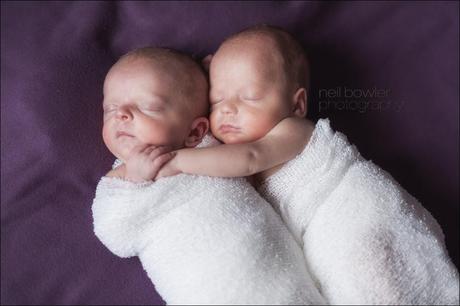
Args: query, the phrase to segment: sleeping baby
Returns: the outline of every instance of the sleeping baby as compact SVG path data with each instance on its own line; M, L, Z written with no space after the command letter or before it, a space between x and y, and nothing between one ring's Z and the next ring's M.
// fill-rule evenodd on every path
M447 253L441 228L428 211L387 173L370 161L365 160L341 132L333 132L328 119L321 119L315 124L305 119L308 82L308 63L300 45L286 31L268 26L257 26L231 36L219 47L210 64L211 131L224 145L204 148L188 148L176 151L176 155L163 166L156 178L182 173L227 177L251 176L253 184L268 202L275 208L303 248L307 265L322 294L330 304L459 304L459 275Z
M169 304L325 304L310 276L301 249L279 216L243 177L232 179L182 174L152 182L158 170L175 155L170 152L185 147L208 147L219 143L208 134L208 86L206 77L200 66L189 57L173 50L154 48L141 48L124 55L109 71L104 82L104 113L103 136L104 142L117 159L112 169L98 184L92 208L95 234L108 249L120 257L138 256L143 266L162 298ZM202 168L208 163L203 161Z

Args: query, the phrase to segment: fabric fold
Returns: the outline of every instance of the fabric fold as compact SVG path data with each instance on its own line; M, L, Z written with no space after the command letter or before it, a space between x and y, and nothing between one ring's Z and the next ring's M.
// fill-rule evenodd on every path
M307 264L324 297L332 304L459 304L459 282L458 271L448 256L441 227L426 209L388 174L370 161L365 160L343 134L332 130L328 119L319 119L308 144L300 154L263 182L258 189L262 196L276 208L298 241L302 244Z
M164 178L150 184L137 184L114 178L102 178L99 183L93 205L94 230L96 235L109 250L121 257L138 256L144 268L154 284L156 289L168 304L321 304L325 302L312 280L304 260L302 251L281 219L271 207L244 178L217 178L182 174L176 176Z

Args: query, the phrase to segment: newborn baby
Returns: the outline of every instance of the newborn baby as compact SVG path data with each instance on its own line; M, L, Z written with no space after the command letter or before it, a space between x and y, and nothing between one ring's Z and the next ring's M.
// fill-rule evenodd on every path
M344 135L332 130L328 120L319 120L316 125L305 119L308 82L308 63L300 45L287 32L267 26L257 26L232 36L221 45L211 61L210 70L211 129L214 135L225 144L217 147L178 150L177 155L160 170L158 177L181 173L186 173L228 177L253 175L253 182L260 192L277 210L303 248L307 264L323 295L330 304L459 304L459 283L458 273L447 253L441 228L428 212L384 171L371 162L362 158L356 148L349 143ZM205 160L208 166L200 166Z
M129 53L121 58L109 71L104 82L104 115L103 138L108 148L117 158L118 163L98 184L92 208L95 234L107 248L120 257L139 256L141 262L159 293L168 304L324 304L323 300L308 273L301 249L271 206L263 200L244 178L232 179L180 175L152 182L160 167L174 156L167 151L184 147L210 146L218 142L207 136L204 144L200 144L208 129L207 80L199 65L190 58L175 51L155 48L142 48Z

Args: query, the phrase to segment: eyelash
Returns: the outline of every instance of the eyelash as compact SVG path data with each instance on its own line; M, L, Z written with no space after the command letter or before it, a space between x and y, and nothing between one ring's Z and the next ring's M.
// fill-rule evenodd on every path
M104 115L105 114L112 112L116 110L115 108L104 108L103 111Z
M143 111L148 112L153 112L157 113L155 112L159 112L163 109L157 108L159 109L144 108Z
M137 107L141 110L155 112L161 111L163 109L159 107L158 108L148 107L147 107ZM114 106L111 107L103 108L103 112L105 113L109 113L115 111L116 111L116 107L112 107Z
M210 100L210 103L213 104L217 104L223 101L225 99L220 99L218 100Z
M254 98L242 97L241 100L249 101L251 102L255 102L260 100L260 98ZM213 104L217 104L223 101L225 99L221 99L219 100L211 100L210 103Z

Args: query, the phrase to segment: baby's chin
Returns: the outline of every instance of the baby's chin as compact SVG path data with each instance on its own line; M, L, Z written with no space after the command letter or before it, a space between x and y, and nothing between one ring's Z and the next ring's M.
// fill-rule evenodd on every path
M240 134L233 134L231 135L227 134L225 135L221 135L215 136L218 140L225 144L239 144L246 143L254 141L252 140L247 138Z
M131 152L134 148L137 143L134 143L130 144L125 142L125 143L114 146L108 147L109 150L115 158L120 160L125 163L127 159L128 160L132 154Z

